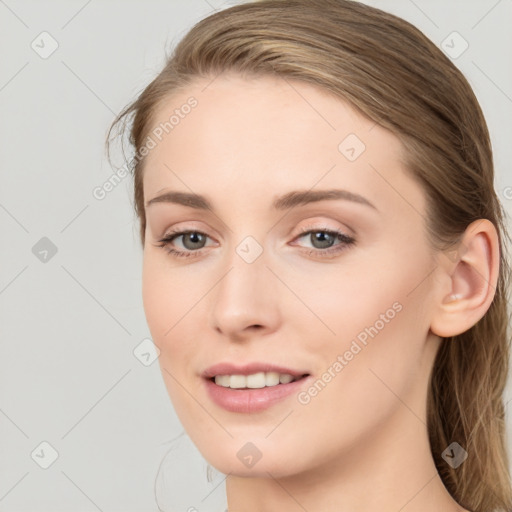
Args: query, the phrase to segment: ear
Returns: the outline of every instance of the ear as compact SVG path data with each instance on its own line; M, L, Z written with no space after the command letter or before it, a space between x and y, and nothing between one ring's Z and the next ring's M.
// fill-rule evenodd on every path
M479 219L470 224L467 228L456 250L443 253L441 264L441 275L439 292L431 324L431 331L438 336L445 337L455 336L468 330L478 322L485 314L489 308L494 297L499 271L499 240L495 226L488 219Z

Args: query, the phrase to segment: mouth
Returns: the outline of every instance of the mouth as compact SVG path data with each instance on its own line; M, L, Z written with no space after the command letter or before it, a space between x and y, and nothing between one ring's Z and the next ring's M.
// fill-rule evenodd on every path
M221 387L237 390L258 389L280 386L301 380L311 375L307 373L299 375L295 375L288 373L282 373L274 371L263 372L262 371L249 374L219 374L212 377L208 378L209 381Z
M243 366L234 365L229 363L221 363L206 370L202 375L206 393L210 400L218 406L230 412L239 413L258 413L272 407L278 407L279 403L286 404L289 399L311 383L313 376L309 373L302 371L298 371L272 364L254 363Z

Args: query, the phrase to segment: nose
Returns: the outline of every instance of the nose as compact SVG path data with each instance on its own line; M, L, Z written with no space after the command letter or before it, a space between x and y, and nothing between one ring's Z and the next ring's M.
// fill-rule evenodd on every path
M210 318L211 325L218 332L231 339L242 340L257 333L260 335L277 330L280 321L279 288L279 283L272 271L268 268L262 255L254 262L248 263L236 254L230 261L229 270L225 273L216 287L212 297L212 308Z

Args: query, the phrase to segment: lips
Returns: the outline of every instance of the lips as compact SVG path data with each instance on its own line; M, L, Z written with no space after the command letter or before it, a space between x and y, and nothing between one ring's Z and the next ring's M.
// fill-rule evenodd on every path
M309 375L309 371L290 368L269 363L261 362L254 362L243 365L236 365L232 363L225 362L214 365L206 369L202 374L203 378L210 379L218 375L249 375L261 372L275 372L281 374L287 374L291 375L295 378L299 378L306 375Z
M246 414L257 413L273 407L278 407L279 403L289 404L289 401L293 395L298 393L305 387L309 385L314 377L309 375L301 379L300 375L297 379L290 382L254 389L249 388L239 389L235 389L216 384L212 378L203 377L203 383L206 394L213 403L227 411L234 413L242 413ZM230 371L238 371L253 372L252 367L243 367L230 365L226 368ZM227 367L223 366L221 367L213 367L208 370L207 374L215 373ZM290 372L291 369L287 368L278 367L279 371ZM242 378L252 373L234 374ZM300 374L295 370L291 370L295 374ZM269 372L269 374L277 375L277 373ZM276 365L270 365L275 369ZM263 367L259 364L257 368Z
M260 362L254 362L242 365L224 362L213 365L208 368L201 374L207 396L218 406L230 412L239 413L257 413L274 406L281 402L286 400L305 386L309 384L313 377L309 372L295 368L291 368L270 363ZM274 381L269 387L253 386L257 389L252 389L239 381L245 381L245 376L253 376L263 373L270 376ZM231 381L235 380L235 389L215 383L215 378L224 380L226 376L230 376ZM277 384L274 379L278 374L281 383Z

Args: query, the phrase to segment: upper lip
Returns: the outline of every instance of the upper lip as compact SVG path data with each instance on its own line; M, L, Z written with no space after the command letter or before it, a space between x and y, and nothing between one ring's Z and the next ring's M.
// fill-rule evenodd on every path
M248 375L263 372L276 372L282 374L289 374L295 377L300 377L309 373L305 371L291 369L286 367L264 362L254 362L243 365L238 365L227 362L221 362L206 369L202 374L203 377L208 379L219 375Z

